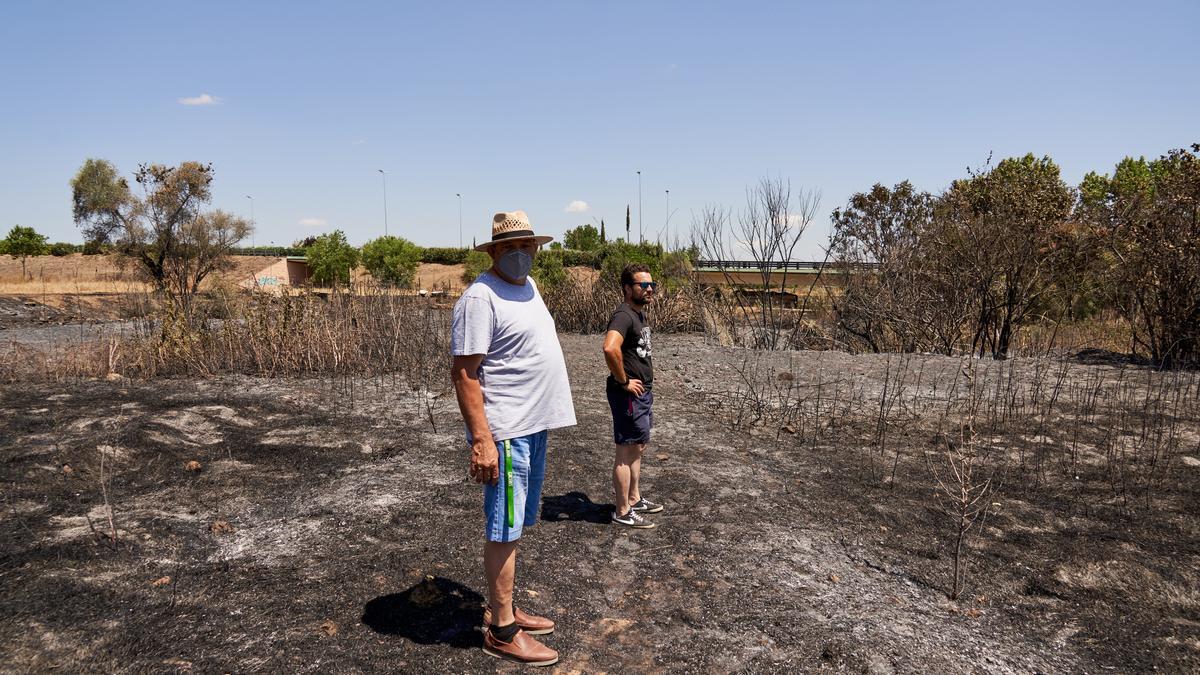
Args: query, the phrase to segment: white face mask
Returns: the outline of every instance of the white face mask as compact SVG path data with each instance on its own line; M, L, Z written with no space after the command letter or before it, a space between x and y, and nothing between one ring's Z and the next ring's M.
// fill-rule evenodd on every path
M533 260L532 256L520 249L515 249L500 257L496 262L496 267L508 277L514 281L520 282L526 278L532 267Z

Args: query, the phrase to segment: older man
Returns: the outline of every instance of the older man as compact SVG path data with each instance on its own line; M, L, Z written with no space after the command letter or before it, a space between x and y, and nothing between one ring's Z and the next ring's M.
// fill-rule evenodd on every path
M484 484L485 539L484 566L490 603L485 611L484 651L491 655L533 665L550 665L558 661L558 653L530 636L553 632L554 621L523 612L512 605L518 541L525 529L536 523L545 468L548 430L574 425L576 421L563 353L557 337L555 325L529 273L538 248L552 237L536 236L524 211L495 214L491 241L476 248L489 254L494 264L466 290L454 308L452 324L452 377L471 449L469 472L474 480Z

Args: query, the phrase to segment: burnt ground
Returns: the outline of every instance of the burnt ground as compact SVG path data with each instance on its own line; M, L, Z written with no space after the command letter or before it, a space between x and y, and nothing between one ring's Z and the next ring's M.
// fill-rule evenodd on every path
M563 336L580 425L552 433L542 524L527 533L519 558L517 601L557 620L559 629L545 641L561 651L563 672L1066 672L1195 671L1200 665L1200 552L1196 428L1179 426L1180 450L1154 488L1133 500L1104 491L1080 464L1080 485L1034 487L1011 474L971 545L965 593L957 602L947 599L951 544L945 515L936 511L924 453L930 447L927 427L912 422L936 406L917 397L892 442L901 452L891 481L892 450L873 455L869 409L895 361L885 357L811 353L776 355L760 368L806 383L828 379L829 408L814 407L813 430L745 423L732 430L745 354L688 336L657 337L656 427L644 470L645 492L666 504L655 531L628 531L608 524L611 448L597 337ZM481 489L466 481L466 455L452 394L431 399L437 430L394 382L227 377L209 380L98 381L0 388L0 467L4 514L0 540L0 670L136 672L452 672L519 669L482 654L476 625L481 601ZM921 357L926 384L962 367L956 359ZM1040 423L1037 448L1061 444L1065 426ZM1071 376L1085 378L1109 366L1076 365Z

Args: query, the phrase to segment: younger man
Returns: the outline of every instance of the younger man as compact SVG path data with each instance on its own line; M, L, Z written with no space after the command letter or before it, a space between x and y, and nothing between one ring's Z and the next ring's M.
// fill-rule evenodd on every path
M634 528L645 529L655 527L644 515L663 511L663 506L642 497L640 490L641 459L650 437L652 423L653 381L651 330L645 323L644 308L652 302L656 287L648 267L643 264L630 264L623 269L620 279L624 300L612 314L604 340L603 350L610 374L606 382L607 396L613 418L615 453L613 476L615 503L612 522Z

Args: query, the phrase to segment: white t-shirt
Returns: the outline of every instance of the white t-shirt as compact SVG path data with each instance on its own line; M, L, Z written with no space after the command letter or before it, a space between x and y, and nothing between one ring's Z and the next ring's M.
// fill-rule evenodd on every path
M484 354L478 377L482 388L485 410L491 432L497 441L511 439L546 430L575 425L576 421L564 356L557 335L555 325L531 276L524 285L510 284L489 272L482 273L463 294L454 307L452 323L451 350L454 356Z

